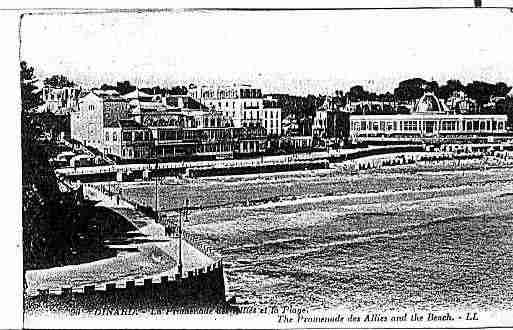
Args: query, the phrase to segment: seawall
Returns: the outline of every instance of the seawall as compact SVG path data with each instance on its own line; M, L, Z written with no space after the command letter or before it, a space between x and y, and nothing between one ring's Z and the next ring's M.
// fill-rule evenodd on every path
M157 277L149 277L133 280L128 280L76 287L65 287L51 290L43 289L27 293L25 301L25 310L33 312L50 309L61 312L71 312L78 309L94 313L100 309L133 309L141 311L147 309L177 308L186 305L216 305L223 306L226 300L224 278L222 261L220 260L206 267L187 272L183 278L176 274L163 274Z
M330 163L336 163L368 156L401 152L412 152L423 151L423 146L402 145L404 146L378 147L359 149L342 149L331 152L317 152L300 154L273 156L264 156L259 158L209 161L181 162L160 163L157 170L154 164L145 163L89 167L56 169L56 173L74 181L91 182L146 180L156 177L169 176L186 176L193 177L227 175L267 173L289 171L321 169L329 167Z

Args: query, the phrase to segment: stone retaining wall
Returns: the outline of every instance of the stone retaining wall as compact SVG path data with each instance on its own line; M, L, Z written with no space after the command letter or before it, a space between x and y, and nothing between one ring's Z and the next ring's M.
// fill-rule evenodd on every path
M207 303L224 303L226 299L223 269L222 261L217 261L207 267L189 271L182 277L177 274L163 274L157 277L149 277L112 282L94 285L87 285L76 287L65 287L53 290L43 289L27 292L25 304L28 309L32 307L39 308L59 307L64 309L73 307L90 308L104 308L108 307L125 308L144 308L145 304L152 308L157 306L162 307L179 304L186 302Z

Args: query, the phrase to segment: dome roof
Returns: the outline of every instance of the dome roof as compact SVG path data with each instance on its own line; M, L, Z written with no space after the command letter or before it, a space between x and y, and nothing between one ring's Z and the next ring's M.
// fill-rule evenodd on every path
M432 93L425 93L419 100L416 105L414 109L414 112L422 113L437 112L445 112L445 108L441 101Z

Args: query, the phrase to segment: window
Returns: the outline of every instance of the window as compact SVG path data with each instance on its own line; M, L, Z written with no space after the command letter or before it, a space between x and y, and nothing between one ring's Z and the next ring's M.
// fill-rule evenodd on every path
M128 142L132 140L132 136L131 132L123 132L122 135L122 141Z
M117 141L117 132L113 132L113 138L112 136L113 141Z
M105 141L109 141L109 133L108 130L105 134Z
M417 122L415 121L405 121L403 127L404 131L416 131L418 127L417 126Z
M144 139L144 133L141 131L137 131L135 132L134 133L134 141L143 141Z
M455 121L442 121L441 126L441 130L450 131L456 131L457 127L457 122Z

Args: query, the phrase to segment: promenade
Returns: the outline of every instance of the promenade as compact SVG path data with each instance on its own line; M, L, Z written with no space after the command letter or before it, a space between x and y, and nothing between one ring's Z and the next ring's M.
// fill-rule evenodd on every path
M293 164L308 161L312 161L325 160L331 157L343 157L364 152L381 151L385 153L389 150L397 148L399 146L371 146L367 148L343 149L335 149L327 151L306 153L300 153L288 155L264 156L258 158L246 159L219 160L205 161L174 162L158 163L159 169L176 169L199 168L219 168L242 167L250 167L266 165ZM155 163L149 164L128 164L93 166L73 168L71 167L56 169L55 171L57 175L66 176L73 176L110 173L138 171L142 171L146 170L150 171L155 169ZM405 148L412 147L418 147L418 145L401 145Z
M97 207L109 208L113 214L117 214L119 218L132 224L134 229L131 233L140 233L136 238L125 238L118 242L115 238L113 243L105 240L104 244L117 252L116 256L79 264L27 271L25 278L27 287L26 291L29 296L37 296L44 292L55 295L61 295L65 292L83 293L88 290L103 292L108 287L114 289L124 289L131 283L136 286L143 286L148 283L160 284L162 278L175 279L185 277L190 279L197 274L208 274L221 266L221 262L215 254L206 252L208 247L196 244L192 238L181 240L182 262L183 267L181 277L178 270L179 250L179 238L175 236L166 236L163 226L136 209L131 203L121 199L116 199L93 186L87 185L84 191L87 199L98 201Z
M36 291L40 289L47 289L51 291L56 291L62 288L69 287L77 289L89 285L94 285L100 287L106 283L115 283L120 286L127 281L143 282L145 278L158 278L162 276L173 278L178 271L178 238L168 238L168 242L154 242L128 245L139 250L135 252L120 253L114 257L87 263L47 269L33 270L26 272L27 291ZM182 243L183 265L183 271L186 272L208 267L215 261L199 251L183 239Z

